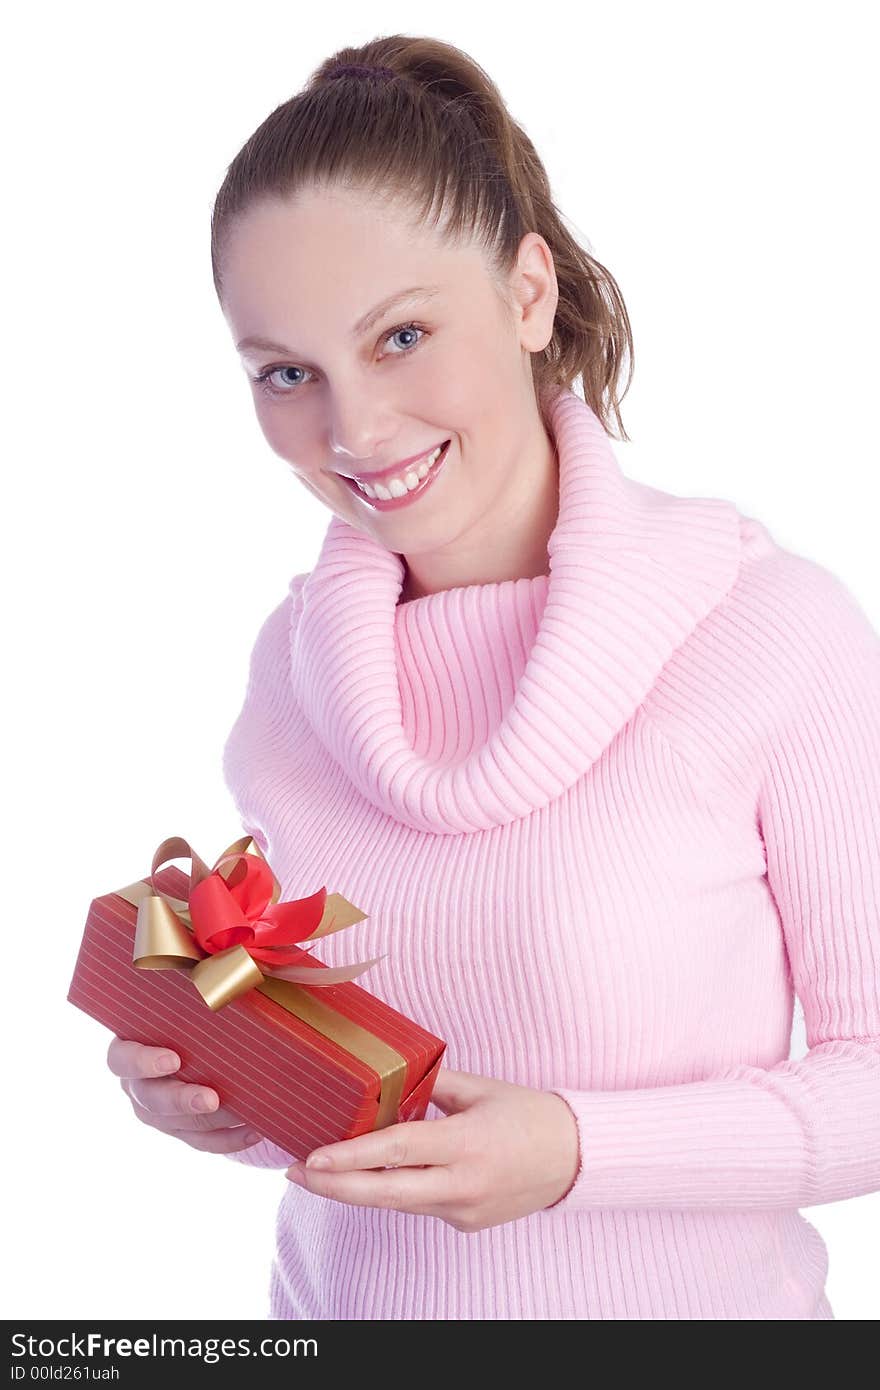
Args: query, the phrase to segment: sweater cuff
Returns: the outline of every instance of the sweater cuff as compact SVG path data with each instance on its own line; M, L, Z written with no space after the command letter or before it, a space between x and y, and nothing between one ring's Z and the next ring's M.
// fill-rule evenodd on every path
M802 1125L795 1112L762 1086L743 1079L719 1081L710 1080L641 1089L598 1091L549 1088L567 1103L575 1116L580 1145L580 1165L571 1188L546 1210L563 1213L589 1209L635 1208L772 1207L805 1205L810 1186L810 1165Z

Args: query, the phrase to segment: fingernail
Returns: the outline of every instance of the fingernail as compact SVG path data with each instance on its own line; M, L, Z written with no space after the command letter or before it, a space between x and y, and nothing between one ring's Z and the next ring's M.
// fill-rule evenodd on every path
M176 1070L180 1065L180 1060L174 1053L165 1053L159 1057L156 1065L158 1071L163 1072Z
M192 1102L193 1109L202 1112L206 1112L215 1108L215 1103L213 1097L209 1097L206 1093L197 1093Z
M308 1168L323 1169L328 1169L331 1165L331 1161L328 1155L321 1153L309 1154L305 1164Z
M245 1145L251 1145L261 1141L262 1135L255 1132L249 1132L245 1137Z

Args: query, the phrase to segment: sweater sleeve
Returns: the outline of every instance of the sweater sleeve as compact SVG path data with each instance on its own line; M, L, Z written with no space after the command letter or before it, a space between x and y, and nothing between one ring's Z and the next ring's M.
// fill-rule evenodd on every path
M222 758L223 777L239 818L243 833L251 835L264 853L270 853L261 804L261 786L271 786L272 740L285 716L285 692L289 662L289 640L292 611L306 574L292 579L289 594L265 619L256 637L250 657L247 683L242 708L225 742ZM258 1143L223 1156L245 1166L286 1170L296 1158L266 1138Z
M580 1142L580 1166L572 1186L549 1210L620 1208L795 1208L834 1202L880 1190L880 638L848 590L831 572L801 557L787 596L761 629L760 648L770 651L774 701L757 749L755 815L765 848L766 878L777 907L795 988L804 1008L808 1052L768 1068L739 1064L695 1082L639 1089L594 1092L550 1087L573 1111ZM761 721L750 709L741 723L752 728Z

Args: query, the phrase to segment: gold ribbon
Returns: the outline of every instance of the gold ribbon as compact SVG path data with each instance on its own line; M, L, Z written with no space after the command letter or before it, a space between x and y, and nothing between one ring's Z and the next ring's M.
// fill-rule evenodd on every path
M227 847L210 869L183 837L169 837L154 853L151 874L154 880L161 865L180 856L192 859L188 898L176 899L142 879L113 891L138 909L132 963L139 969L181 969L186 971L208 1007L215 1011L254 988L371 1068L380 1078L380 1097L373 1130L395 1123L403 1094L407 1059L385 1041L312 996L307 989L332 985L363 973L384 956L342 967L297 966L290 964L261 966L242 942L220 949L203 949L193 923L193 906L201 904L200 939L211 941L205 930L211 909L224 911L215 940L230 934L254 938L262 925L267 939L285 934L284 915L319 903L319 896L281 903L280 886L253 837L245 836ZM338 893L328 893L316 926L306 936L294 934L288 942L274 942L258 950L268 960L275 951L282 959L285 947L314 940L365 919L365 914ZM249 875L258 883L257 895L248 894L248 865L239 863L247 853L256 856L264 868ZM258 895L267 878L271 878L271 894ZM206 882L217 875L227 887Z

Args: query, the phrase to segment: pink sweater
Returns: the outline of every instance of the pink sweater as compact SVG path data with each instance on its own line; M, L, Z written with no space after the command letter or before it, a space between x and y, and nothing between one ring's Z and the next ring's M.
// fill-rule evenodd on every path
M297 576L256 637L244 705L224 748L224 774L244 826L265 849L287 898L330 884L370 914L360 925L321 941L315 951L328 965L389 953L360 983L447 1040L447 1066L556 1092L572 1108L582 1160L574 1186L550 1209L472 1234L433 1218L341 1203L283 1182L269 1292L272 1319L829 1319L826 1245L798 1209L880 1190L880 639L843 583L819 564L778 547L765 527L725 500L676 497L624 477L595 413L571 390L556 395L551 421L560 464L560 513L549 544L550 575L469 585L399 604L402 559L334 515L314 570ZM794 990L803 1004L809 1052L789 1061ZM265 1141L235 1161L284 1169L293 1158Z

